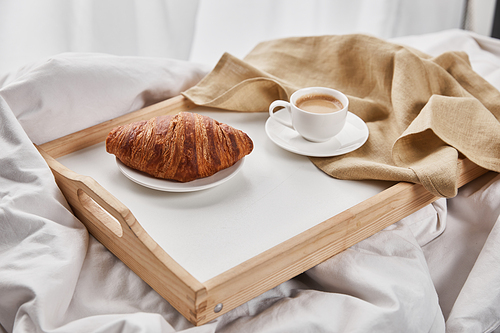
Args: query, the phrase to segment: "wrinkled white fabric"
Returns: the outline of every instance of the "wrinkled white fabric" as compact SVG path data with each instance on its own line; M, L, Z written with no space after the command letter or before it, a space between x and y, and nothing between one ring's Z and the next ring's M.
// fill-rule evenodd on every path
M132 57L121 57L103 54L64 53L27 67L5 78L1 94L6 100L17 118L34 143L40 144L118 116L176 95L198 82L207 72L207 67L173 59Z
M44 142L174 95L196 82L206 73L206 69L194 64L173 62L163 59L110 57L103 55L65 54L46 62L31 66L0 79L0 332L226 332L494 332L500 325L500 271L498 267L500 248L500 176L489 173L463 187L454 199L441 199L300 275L274 288L203 326L194 327L170 305L89 234L80 222L72 215L47 166L32 144L32 140ZM467 51L475 69L495 86L500 87L498 42L455 30L397 40L432 54L454 49Z
M88 233L81 223L73 216L44 161L33 146L3 99L0 98L1 147L0 152L1 162L0 177L0 323L9 333L15 327L19 327L20 332L32 332L48 330L61 323L60 319L65 317L66 309L71 302L84 260L88 239Z
M442 295L440 304L443 312L448 318L447 323L448 332L487 332L500 326L500 270L498 266L500 257L500 204L500 175L490 174L479 179L462 190L459 196L450 202L446 232L435 242L424 248L424 253L432 270L432 277L435 282L436 290ZM449 249L449 254L442 250Z
M29 66L2 79L3 85L0 91L0 274L0 324L8 332L160 332L176 331L164 319L177 312L89 234L83 225L73 216L50 171L31 142L42 143L170 97L178 95L180 91L198 82L206 73L206 69L194 64L175 60L132 57L118 57L96 54L63 54L43 62ZM177 318L181 325L188 325L185 319Z
M322 332L441 332L444 327L444 320L439 309L438 298L428 271L425 258L409 228L402 223L390 230L384 230L371 237L369 241L360 242L338 255L306 272L297 278L242 306L227 317L235 317L222 332ZM269 307L270 296L274 294L275 304Z

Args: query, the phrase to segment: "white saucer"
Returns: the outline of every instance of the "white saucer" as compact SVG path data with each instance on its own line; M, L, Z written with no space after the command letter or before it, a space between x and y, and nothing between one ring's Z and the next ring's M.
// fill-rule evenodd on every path
M243 165L244 158L241 159L231 167L222 170L211 176L184 183L165 179L156 178L148 174L131 168L125 165L116 157L116 162L120 171L129 179L138 184L152 189L170 192L189 192L202 190L214 187L227 181L237 174Z
M265 129L268 136L274 143L284 149L297 154L314 157L326 157L342 155L355 150L362 146L368 138L369 132L367 125L361 118L348 111L347 120L345 126L340 133L328 141L319 143L312 142L305 139L292 129L278 122L272 118L268 118L266 122ZM280 110L275 113L278 117L289 117L287 110Z

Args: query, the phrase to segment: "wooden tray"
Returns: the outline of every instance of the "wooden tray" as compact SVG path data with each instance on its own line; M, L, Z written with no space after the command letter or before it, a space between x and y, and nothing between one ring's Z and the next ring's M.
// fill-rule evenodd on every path
M104 141L111 128L123 124L164 114L172 114L193 109L195 105L182 96L173 98L47 143L37 147L53 172L56 181L76 215L85 225L89 232L163 297L194 325L201 325L240 305L287 280L297 275L431 203L437 199L420 185L407 183L398 183L352 207L343 211L267 250L205 281L197 279L170 256L144 229L127 207L92 178L75 173L55 159ZM488 171L464 159L458 161L460 168L459 187Z

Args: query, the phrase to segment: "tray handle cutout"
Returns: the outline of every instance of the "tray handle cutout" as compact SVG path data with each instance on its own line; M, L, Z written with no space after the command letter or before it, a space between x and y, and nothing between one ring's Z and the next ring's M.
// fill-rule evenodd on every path
M110 213L99 204L89 195L80 187L77 191L77 196L79 201L84 209L89 213L94 216L95 219L99 221L115 235L118 237L123 237L123 230L120 222Z

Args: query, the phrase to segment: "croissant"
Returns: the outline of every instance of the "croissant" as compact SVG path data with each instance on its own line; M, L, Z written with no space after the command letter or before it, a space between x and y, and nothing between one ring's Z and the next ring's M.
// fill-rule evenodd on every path
M175 115L166 115L117 127L111 130L106 139L106 151L114 155L124 164L134 169L142 171L158 178L187 182L200 178L211 176L219 171L231 166L253 150L253 142L247 134L226 124L217 121L207 116L188 112L182 112Z

